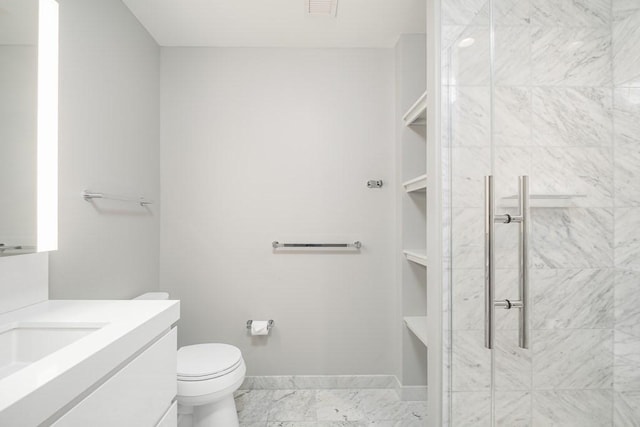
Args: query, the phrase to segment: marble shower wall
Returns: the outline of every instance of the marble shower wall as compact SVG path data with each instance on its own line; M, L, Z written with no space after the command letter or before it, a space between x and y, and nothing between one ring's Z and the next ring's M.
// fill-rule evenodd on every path
M498 311L495 359L496 424L501 425L628 425L640 423L640 274L640 38L640 2L634 0L443 0L443 146L450 147L450 171L451 253L451 356L452 426L490 424L491 354L483 348L483 175L494 173L497 200L517 193L517 175L531 175L531 194L579 194L563 207L533 209L531 250L532 344L530 351L517 348L517 312ZM496 225L497 297L501 299L517 296L517 228ZM492 17L494 34L494 60L492 77L490 41Z
M640 421L640 2L629 0L613 0L612 46L613 66L614 167L614 230L615 294L614 367L614 421L616 425L637 425Z

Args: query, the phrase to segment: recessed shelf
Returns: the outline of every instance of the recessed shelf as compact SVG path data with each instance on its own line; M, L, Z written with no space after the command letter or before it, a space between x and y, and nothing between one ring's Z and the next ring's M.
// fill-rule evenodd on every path
M575 199L585 198L587 195L577 194L531 194L529 197L531 208L557 208L576 207ZM500 198L499 207L518 207L518 196L515 195Z
M427 347L427 316L407 316L409 317L404 317L404 321L409 330Z
M403 117L403 121L406 126L419 125L425 125L426 123L427 94L426 90L415 103L408 110Z
M426 267L427 265L427 261L426 250L419 250L415 249L417 250L403 250L403 252L407 259L408 260L410 261Z
M422 192L426 191L427 181L427 175L426 174L419 176L403 183L403 187L407 193L416 192Z

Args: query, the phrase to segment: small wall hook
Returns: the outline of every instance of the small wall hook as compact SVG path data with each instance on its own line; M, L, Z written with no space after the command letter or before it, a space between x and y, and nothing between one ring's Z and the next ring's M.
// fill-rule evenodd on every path
M383 184L383 181L381 180L369 180L367 183L367 187L370 188L382 188Z

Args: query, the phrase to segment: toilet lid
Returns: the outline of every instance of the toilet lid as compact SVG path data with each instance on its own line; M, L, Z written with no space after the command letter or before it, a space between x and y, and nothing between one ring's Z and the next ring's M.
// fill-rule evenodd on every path
M200 344L181 347L178 351L177 358L177 373L179 378L192 379L200 378L204 377L211 378L223 375L230 371L234 370L240 363L242 356L240 350L232 345L215 343L209 343L207 344Z

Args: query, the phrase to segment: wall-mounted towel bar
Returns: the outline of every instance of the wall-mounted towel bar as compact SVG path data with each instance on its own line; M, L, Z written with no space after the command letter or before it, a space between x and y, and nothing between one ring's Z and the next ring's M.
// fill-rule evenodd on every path
M153 204L153 201L148 200L143 197L139 197L135 198L117 195L86 191L86 189L82 194L85 201L90 201L94 199L104 199L121 201L128 202L133 202L138 204L142 206Z
M360 241L356 241L353 243L281 243L277 241L273 241L271 246L275 249L280 248L353 248L359 249L363 246Z

